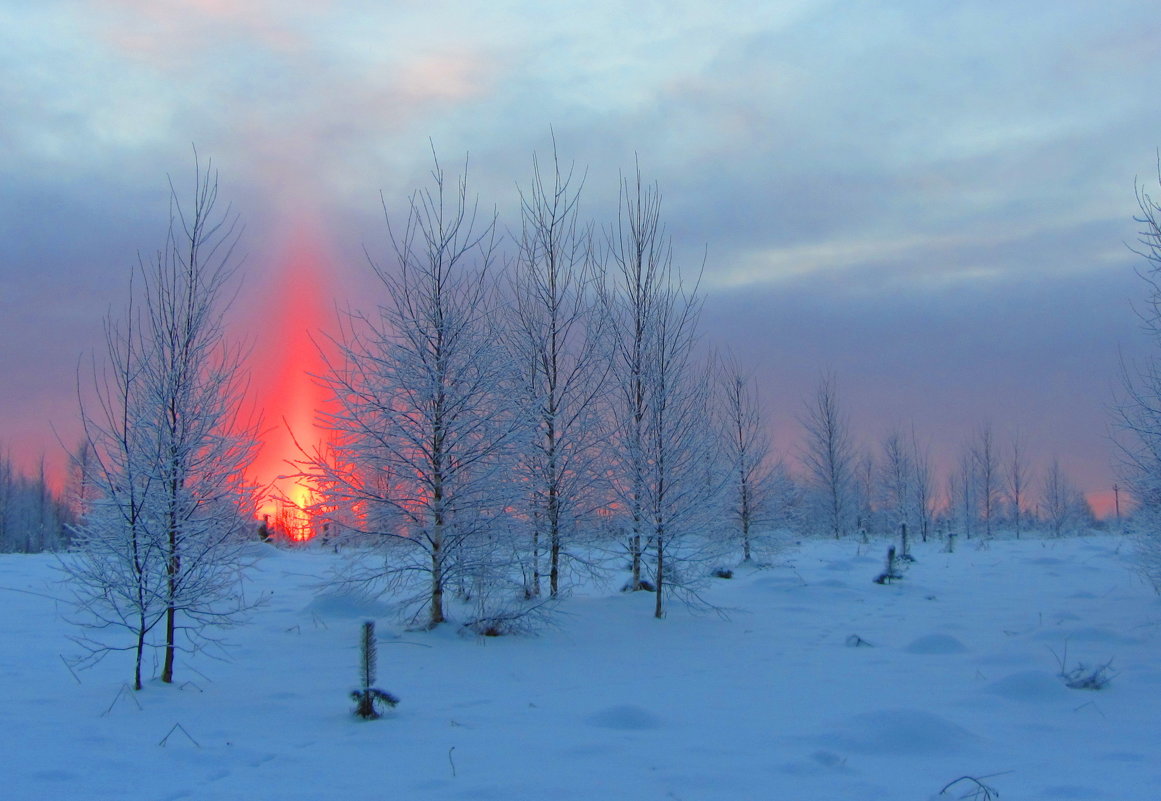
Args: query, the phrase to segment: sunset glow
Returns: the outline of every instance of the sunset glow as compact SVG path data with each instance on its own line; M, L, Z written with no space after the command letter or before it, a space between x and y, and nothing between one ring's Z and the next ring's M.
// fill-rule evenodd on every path
M1095 517L1099 520L1112 521L1118 519L1119 515L1129 511L1127 494L1122 490L1119 499L1117 491L1111 490L1097 491L1088 493L1085 498Z
M322 373L324 362L318 347L318 333L325 325L327 259L318 237L311 234L309 226L298 226L280 262L269 304L256 313L258 331L253 360L253 371L265 428L262 445L252 467L254 481L264 490L258 513L265 518L272 532L300 542L311 538L314 534L307 511L314 499L312 488L298 476L301 461L323 443L323 434L315 425L317 410L325 403L325 393L312 376Z

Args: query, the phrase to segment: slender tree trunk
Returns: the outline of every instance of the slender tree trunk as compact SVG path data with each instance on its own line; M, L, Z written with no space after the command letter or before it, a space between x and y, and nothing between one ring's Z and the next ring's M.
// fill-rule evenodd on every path
M165 659L161 678L163 682L172 684L173 680L175 653L175 609L171 606L167 609L166 618L166 635L167 639L165 649Z
M559 589L559 573L561 549L561 538L559 518L559 504L555 488L550 490L549 500L550 538L550 596L554 599L558 597Z
M177 550L177 540L176 531L171 526L168 537L170 553L167 563L167 593L165 657L161 679L165 683L172 683L174 674L176 625L176 601L178 586L178 574L180 567L180 560Z
M540 556L541 545L540 542L540 532L539 521L534 521L532 536L532 581L528 591L529 597L539 597L541 593Z
M146 628L144 616L140 616L138 620L136 649L135 658L135 669L134 690L140 690L143 688L142 679L142 666L146 632Z
M548 490L547 512L549 528L549 571L550 597L557 598L559 591L559 568L561 549L560 501L556 484L558 480L555 450L555 438L550 430L549 439L550 443L549 456L549 473L552 483Z
M443 606L444 585L443 578L443 556L440 545L439 538L442 534L436 533L436 541L432 543L431 556L431 566L430 627L434 628L445 621Z
M658 619L663 618L663 589L665 578L665 565L664 561L665 543L660 529L656 534L655 541L657 553L656 562L655 603L654 617Z

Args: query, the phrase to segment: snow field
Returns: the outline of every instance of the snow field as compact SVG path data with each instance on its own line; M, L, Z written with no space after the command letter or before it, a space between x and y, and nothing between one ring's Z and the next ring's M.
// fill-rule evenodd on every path
M808 541L785 551L775 567L737 569L732 580L714 580L707 596L723 613L693 613L673 603L664 622L651 619L652 597L592 587L562 602L554 624L535 637L465 638L448 625L434 632L405 631L385 603L342 595L319 585L338 557L323 551L265 549L251 586L270 597L246 625L224 632L232 646L221 661L206 653L180 658L175 688L153 681L139 694L122 688L131 672L131 656L113 655L75 680L60 657L74 653L65 607L50 556L0 556L0 770L6 799L518 799L929 799L959 775L977 776L1011 799L1155 799L1161 792L1161 602L1135 575L1126 541L1106 535L1057 541L997 541L984 551L964 542L950 555L937 543L913 545L917 560L901 583L875 585L887 543ZM367 618L379 623L379 686L401 696L401 706L374 723L354 719L348 694L357 684L359 625ZM1117 677L1102 691L1070 690L1056 674L1066 646L1068 665L1113 662Z

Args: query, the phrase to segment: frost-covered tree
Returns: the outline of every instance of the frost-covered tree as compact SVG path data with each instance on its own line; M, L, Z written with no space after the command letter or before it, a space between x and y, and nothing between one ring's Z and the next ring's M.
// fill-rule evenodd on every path
M1114 413L1121 474L1136 503L1135 516L1142 570L1161 593L1161 207L1145 187L1138 185L1136 192L1139 214L1135 219L1139 226L1137 244L1133 250L1143 263L1137 271L1144 285L1144 299L1135 308L1142 327L1153 348L1140 364L1122 364L1121 392ZM1157 179L1161 184L1161 161L1159 159Z
M171 215L165 243L150 259L140 259L130 281L129 300L124 317L106 319L104 360L94 360L91 388L80 391L82 418L92 493L87 513L77 526L74 552L64 563L90 634L81 638L94 659L112 650L131 649L136 654L135 687L141 688L141 662L149 634L161 628L162 682L173 682L176 653L209 637L209 627L231 623L247 606L241 587L242 549L251 524L254 497L242 477L256 447L254 428L243 413L244 376L241 352L226 342L223 317L232 297L238 224L232 209L218 210L218 179L210 163L203 169L196 161L192 202L183 206L171 181ZM132 635L130 645L120 645L99 633L125 630Z
M702 533L719 498L720 472L713 469L710 370L695 357L694 347L700 300L695 289L686 290L672 264L672 245L660 221L660 194L656 186L643 184L639 169L633 179L622 180L619 218L609 233L610 279L602 294L612 336L611 398L613 429L608 448L614 488L627 525L632 589L643 589L642 570L650 556L657 618L663 616L663 598L670 593L692 592L702 573L693 566L710 557L693 535Z
M451 183L436 160L430 186L411 195L405 228L398 230L386 216L393 266L371 263L385 295L374 316L351 313L337 344L340 352L324 380L334 396L334 410L322 414L321 424L333 435L329 453L318 454L309 470L325 491L333 526L375 535L381 544L382 563L354 573L350 579L404 590L433 628L447 619L446 599L451 590L469 596L481 588L476 583L502 581L511 558L502 541L512 503L512 449L524 428L514 400L517 394L513 371L497 325L491 274L496 256L494 215L480 216L477 201L469 197L466 175Z
M881 476L881 500L883 511L887 518L886 522L891 531L898 531L901 525L905 525L914 532L916 515L915 466L912 460L912 449L908 447L903 435L897 430L892 430L885 438L882 445Z
M965 538L970 539L977 530L979 507L979 492L978 461L975 456L974 446L970 442L961 449L957 463L948 477L948 492L951 516L958 528Z
M1042 488L1041 509L1046 523L1053 536L1058 537L1074 532L1082 523L1087 515L1087 505L1083 496L1075 487L1064 472L1057 458L1053 458L1045 474Z
M1020 433L1016 432L1013 436L1008 455L1005 474L1005 487L1016 538L1020 538L1025 522L1024 509L1028 501L1028 490L1031 483L1031 477L1024 440Z
M607 447L615 501L628 525L627 542L631 571L630 588L642 589L642 555L649 542L646 480L648 471L647 441L648 385L656 325L662 296L672 284L672 252L660 219L660 193L655 185L643 184L639 167L632 182L627 177L621 181L618 218L607 233L608 283L601 286L602 300L609 324L611 377L610 401L613 432Z
M699 302L694 293L687 294L680 286L671 284L660 296L650 338L649 367L646 377L647 410L644 442L646 469L644 485L655 599L654 616L663 617L663 598L668 594L693 592L719 549L704 537L708 523L714 518L719 504L723 475L713 468L716 453L711 416L710 369L695 358L694 349Z
M989 539L992 537L998 502L1001 494L1002 473L999 461L1000 455L991 426L986 423L979 431L971 453L975 463L976 486L978 491L978 515L984 527L984 536Z
M775 503L782 475L774 462L769 432L765 426L753 381L733 358L724 362L719 379L719 399L722 432L721 437L726 465L730 472L730 480L726 482L725 499L744 562L751 562L756 541L763 526L768 526L775 511L772 507Z
M549 592L554 599L560 593L562 561L568 556L567 547L582 520L591 519L604 497L598 490L602 474L598 447L607 434L607 417L602 414L609 364L603 341L604 315L597 291L600 278L592 250L592 233L578 221L579 201L583 180L562 171L554 149L552 164L544 171L534 155L531 185L521 193L522 224L517 257L511 272L511 328L508 338L530 427L522 445L519 465L532 548L527 591L532 596L541 595L542 555L546 556Z
M912 492L913 496L913 508L916 515L921 538L925 543L932 532L937 503L934 473L932 468L930 450L928 446L921 446L913 428L911 438L911 459L913 470Z
M801 459L806 471L807 487L816 518L822 527L837 539L848 533L857 512L858 501L857 482L857 458L848 420L840 407L836 382L830 374L821 377L812 396L807 400L801 421L806 435Z

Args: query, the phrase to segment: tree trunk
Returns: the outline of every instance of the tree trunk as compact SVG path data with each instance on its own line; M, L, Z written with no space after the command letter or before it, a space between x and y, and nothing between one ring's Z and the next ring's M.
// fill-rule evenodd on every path
M664 582L664 541L658 533L656 545L657 549L655 595L655 609L654 614L655 618L660 619L663 617L663 607L662 594Z
M135 671L134 690L141 690L143 687L141 675L145 637L146 633L144 620L143 618L139 620L137 635L137 639L135 659Z
M443 606L443 597L444 593L442 563L443 556L440 547L440 543L438 540L433 544L431 558L432 562L431 575L432 582L430 602L431 610L429 623L432 629L445 621Z
M532 570L533 572L531 585L528 589L529 596L535 598L540 596L541 592L540 559L540 534L538 522L535 522L533 527L532 544Z
M180 559L178 552L176 525L171 519L168 536L169 556L167 563L167 593L165 657L161 679L165 683L173 683L173 678L175 655L176 615L176 600L178 585L178 576L180 568Z
M175 619L176 611L172 605L166 610L166 636L165 657L161 680L166 683L172 683L173 679L175 652L175 630L176 632Z

